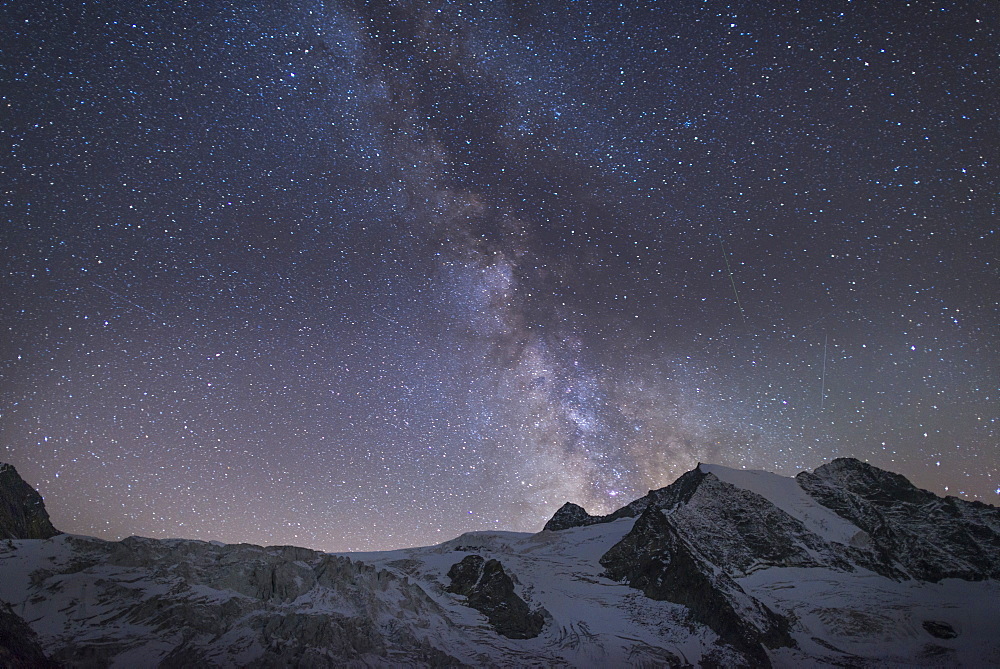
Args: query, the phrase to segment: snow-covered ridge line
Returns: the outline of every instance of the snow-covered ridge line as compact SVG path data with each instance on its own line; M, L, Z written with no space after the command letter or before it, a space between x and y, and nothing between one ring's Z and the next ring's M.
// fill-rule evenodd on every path
M698 468L703 472L712 474L722 481L762 496L778 508L802 523L806 528L826 540L843 544L855 544L868 535L855 525L817 502L800 487L796 479L761 470L740 470L712 464L699 464Z
M899 476L853 459L840 459L794 478L704 464L609 516L591 518L580 506L560 514L564 526L535 533L472 532L437 545L381 553L331 554L287 546L265 547L179 539L159 540L134 537L117 542L61 534L48 538L35 532L48 521L40 497L9 468L0 467L0 529L13 538L0 541L0 657L32 657L30 666L113 666L570 666L1000 666L1000 640L991 628L1000 613L1000 508L932 495Z

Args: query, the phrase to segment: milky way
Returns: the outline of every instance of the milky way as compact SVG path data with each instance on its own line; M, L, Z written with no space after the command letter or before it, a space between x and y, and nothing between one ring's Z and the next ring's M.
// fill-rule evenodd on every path
M606 513L704 461L792 474L844 455L902 473L924 488L996 504L1000 492L997 220L1000 70L996 11L990 3L715 2L666 2L175 3L4 3L4 192L0 455L42 492L57 528L114 539L133 534L360 550L431 544L474 529L536 530L567 499Z

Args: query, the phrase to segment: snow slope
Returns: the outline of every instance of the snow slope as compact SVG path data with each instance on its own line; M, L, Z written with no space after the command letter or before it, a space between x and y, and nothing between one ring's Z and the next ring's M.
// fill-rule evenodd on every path
M609 523L534 534L491 532L471 532L435 547L408 549L383 553L356 553L349 556L376 566L404 574L422 585L435 601L479 636L483 643L493 646L493 659L503 666L568 665L583 667L606 666L666 666L677 663L696 662L711 650L718 656L717 637L710 629L688 622L685 608L674 603L652 601L628 586L603 577L599 558L630 530L635 519L627 518ZM542 607L547 613L547 623L537 639L503 640L487 629L485 617L465 606L461 599L444 591L449 568L469 553L499 560L517 582L519 593L532 608Z
M762 496L783 511L799 521L809 530L826 540L844 544L856 543L865 533L855 525L815 501L798 484L796 479L760 470L737 470L718 465L698 464L700 471L712 474L722 481Z
M288 546L266 547L132 537L118 543L70 535L0 540L0 600L31 627L48 656L68 667L199 666L494 666L498 667L737 666L965 667L1000 666L1000 582L994 577L1000 514L994 507L941 499L858 461L838 462L810 480L821 496L805 494L796 479L705 464L647 498L636 516L594 520L583 514L580 526L536 533L472 532L438 545L387 552L334 555ZM472 554L502 564L505 585L530 611L545 621L535 638L507 638L466 589L456 594L450 571ZM929 573L939 574L954 559L973 577L912 578L893 566L902 556L927 562ZM874 538L817 501L831 499L871 526ZM951 535L931 531L949 517ZM851 480L850 496L838 480ZM5 629L0 629L0 658L3 650Z
M1000 584L995 581L976 582L948 579L938 583L890 580L870 572L845 573L826 569L770 568L739 579L741 585L776 611L791 615L796 622L793 633L800 649L780 649L771 656L776 666L804 666L808 658L827 657L829 662L864 660L870 667L1000 667L1000 642L997 638L997 622L1000 618ZM955 638L937 638L930 633L923 623L943 623L955 633Z

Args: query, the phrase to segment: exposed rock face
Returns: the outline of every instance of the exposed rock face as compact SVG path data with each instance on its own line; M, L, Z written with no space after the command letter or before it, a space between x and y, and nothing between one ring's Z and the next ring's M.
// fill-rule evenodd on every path
M542 533L474 532L436 546L347 557L287 546L273 547L134 538L113 542L38 530L48 523L39 497L9 468L1 469L0 503L7 532L18 536L0 540L0 666L247 666L695 666L876 666L899 664L1000 665L1000 644L991 625L999 599L1000 521L996 507L931 495L901 477L846 458L793 478L704 464L607 516L591 516L579 506L566 504Z
M630 532L600 559L610 578L626 582L653 599L666 600L687 606L693 619L711 628L726 642L744 654L748 663L758 667L770 664L764 647L792 646L788 621L745 592L723 568L719 568L713 560L733 560L744 568L762 558L788 563L811 562L801 549L782 541L775 545L765 544L766 537L748 537L741 534L746 525L760 526L767 522L766 518L748 518L739 504L720 510L715 503L720 487L732 487L696 470L694 475L687 475L656 496L656 502L648 504ZM713 521L720 524L707 542L702 528ZM723 491L732 500L733 490Z
M948 578L975 580L1000 577L1000 508L949 497L943 499L915 487L903 477L851 459L841 459L795 478L798 488L782 505L801 505L798 517L755 492L719 479L700 465L663 489L656 490L609 516L595 517L576 505L564 505L545 528L555 530L605 522L624 516L640 514L631 531L600 559L608 577L628 583L648 596L685 605L693 619L708 626L755 665L767 663L766 649L791 644L788 621L743 590L735 580L770 567L820 567L846 573L864 568L896 580L914 578L930 582ZM849 540L829 527L845 520L854 533Z
M592 516L586 512L584 508L571 502L566 502L563 506L559 508L553 516L545 525L543 530L553 531L593 524L599 521L599 517Z
M37 634L18 616L11 610L10 606L5 603L0 602L0 667L7 669L56 669L59 665L47 658L38 641Z
M530 611L528 604L516 594L513 582L499 561L494 559L486 560L478 555L469 555L451 567L448 573L451 582L448 591L467 597L467 605L484 614L499 634L512 639L525 639L537 637L544 624L544 614L540 611Z
M949 624L938 621L928 620L922 622L922 627L932 636L939 639L950 639L957 638L958 634Z
M665 507L672 507L685 500L693 493L701 479L702 473L697 469L682 475L672 484L664 488L650 491L644 496L607 515L599 516L591 515L578 505L567 501L545 525L543 529L553 531L610 522L623 518L634 518L642 514L649 505L654 504Z
M221 545L195 541L130 538L118 543L66 535L24 550L35 551L24 556L17 546L0 547L0 563L13 571L20 560L32 572L22 615L29 620L46 614L51 628L63 631L43 639L52 659L67 667L106 666L118 661L135 666L303 666L318 667L403 665L456 666L462 663L435 646L435 635L447 632L452 625L440 607L419 587L394 574L346 558L293 547L264 548L250 545Z
M41 496L21 478L12 465L0 463L0 539L46 539L56 535L60 532L52 526Z
M804 472L795 477L800 486L817 501L865 531L872 538L873 569L888 576L901 576L935 582L945 578L976 580L1000 577L1000 509L977 502L969 502L953 497L940 498L932 493L915 487L903 476L882 470L852 458L841 458L818 468L812 473Z

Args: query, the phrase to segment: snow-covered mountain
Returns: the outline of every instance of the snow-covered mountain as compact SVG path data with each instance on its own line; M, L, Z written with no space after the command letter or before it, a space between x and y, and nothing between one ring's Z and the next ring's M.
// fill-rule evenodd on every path
M8 465L0 465L0 578L0 666L504 666L1000 666L1000 509L918 490L904 478L852 459L840 459L795 478L705 464L608 516L593 516L567 503L539 533L472 532L436 546L378 553L331 555L306 549L131 538L118 542L56 533L37 494Z

